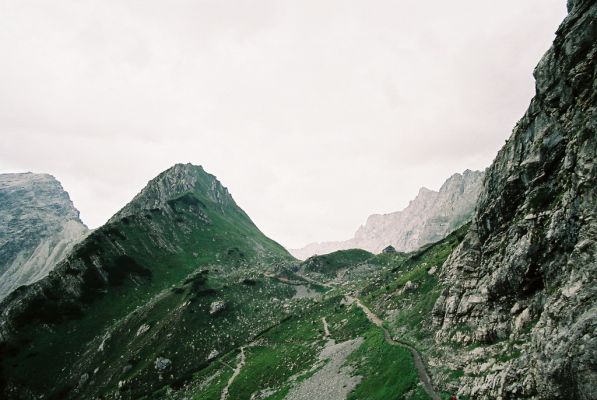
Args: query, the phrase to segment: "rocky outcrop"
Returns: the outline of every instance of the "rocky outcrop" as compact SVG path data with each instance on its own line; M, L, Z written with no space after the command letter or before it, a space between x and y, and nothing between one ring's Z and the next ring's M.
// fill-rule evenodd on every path
M223 300L218 300L211 303L210 306L209 314L212 315L217 314L221 312L226 308L226 304Z
M161 208L165 206L167 202L178 196L182 196L189 193L198 192L209 201L219 205L222 208L236 206L235 202L227 189L219 181L216 177L204 171L202 167L188 163L186 164L177 164L160 174L155 178L148 182L144 189L138 194L124 207L109 220L109 222L114 222L124 217L136 214L144 210L149 210Z
M160 370L158 371L163 371L167 369L171 366L172 362L170 359L162 357L157 357L154 363L155 369Z
M290 250L291 254L300 259L305 259L315 254L326 254L339 250L344 250L354 248L360 248L374 253L378 253L388 246L393 246L398 251L406 252L415 250L426 244L440 240L467 221L472 215L482 184L484 172L467 170L460 174L455 174L448 179L437 192L422 187L417 196L404 210L388 214L370 216L365 224L358 229L352 239L346 241L315 243L300 249Z
M0 174L0 300L19 286L31 284L45 277L87 231L87 227L79 220L79 212L74 206L67 193L53 176L47 174L16 173L12 174Z
M597 118L595 111L597 88L597 3L590 0L568 1L569 13L559 28L553 45L535 68L536 94L527 111L488 170L470 230L464 240L442 267L442 280L446 288L434 307L434 322L437 329L436 343L440 346L452 341L451 349L431 363L435 365L459 365L466 373L455 388L462 394L478 399L514 399L529 398L552 399L597 399L597 373L597 271L596 184L595 166ZM476 346L475 351L467 351L464 345Z

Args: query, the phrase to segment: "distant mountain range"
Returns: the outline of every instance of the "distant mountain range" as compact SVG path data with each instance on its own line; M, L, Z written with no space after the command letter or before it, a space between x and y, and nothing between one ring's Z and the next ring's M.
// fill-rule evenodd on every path
M68 194L54 177L47 174L15 173L13 174L0 174L0 300L19 286L33 283L46 276L49 272L68 252L76 242L89 231L79 218L79 212L74 206Z
M482 187L484 172L467 170L461 174L457 173L448 178L438 191L421 188L417 196L404 210L382 215L376 214L370 216L364 225L357 230L353 238L343 241L313 243L299 249L290 249L291 254L300 259L305 259L313 255L327 254L339 250L358 248L374 253L378 253L388 246L393 246L395 250L405 252L412 251L426 244L434 242L443 238L467 221L473 214L476 202Z

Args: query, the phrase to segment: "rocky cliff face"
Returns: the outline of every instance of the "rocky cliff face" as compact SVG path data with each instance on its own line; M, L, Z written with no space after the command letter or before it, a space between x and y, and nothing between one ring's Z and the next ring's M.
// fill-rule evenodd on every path
M471 217L481 188L484 172L467 170L462 174L455 174L448 179L437 192L422 187L417 196L404 210L384 215L371 215L367 220L366 224L359 228L352 239L346 241L317 243L312 244L300 249L290 250L295 257L303 259L315 254L326 254L334 251L355 248L360 248L374 253L378 253L391 244L397 251L412 251L424 245L441 239L460 226Z
M455 348L430 362L434 365L451 364L462 368L465 373L456 389L462 394L479 399L511 399L530 398L553 399L595 399L597 383L597 273L596 174L595 168L597 117L595 112L597 91L597 3L591 0L568 1L569 13L559 28L553 45L535 68L536 94L527 111L488 170L471 227L464 241L443 266L442 278L445 288L433 310L438 345L450 342Z
M17 173L15 174L0 174L0 300L19 286L33 283L46 276L49 272L88 230L79 218L79 213L59 182L52 176L47 174Z
M234 201L226 188L212 175L205 172L201 166L195 166L191 164L176 164L150 181L144 189L134 197L132 201L111 218L110 222L116 221L124 217L138 213L144 210L156 209L162 207L170 200L174 197L194 192L200 192L207 200L219 205L222 209L225 207L235 206Z

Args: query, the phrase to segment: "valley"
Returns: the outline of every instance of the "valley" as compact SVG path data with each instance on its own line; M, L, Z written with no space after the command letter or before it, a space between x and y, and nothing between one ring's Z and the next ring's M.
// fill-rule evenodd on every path
M416 283L413 267L426 268L433 262L440 264L449 252L428 251L433 257L401 253L375 255L361 250L341 251L298 263L274 242L262 237L214 178L193 165L179 165L156 178L120 215L79 243L69 257L36 286L20 289L10 296L2 331L5 342L2 352L4 389L10 398L21 398L24 393L50 393L49 398L163 398L232 399L281 398L300 399L312 397L314 391L331 399L352 398L385 399L388 395L426 398L431 385L422 386L409 348L388 339L386 328L370 322L360 302L349 297L386 279L390 283L407 272ZM164 198L152 188L188 182ZM454 248L458 240L448 239L447 246ZM368 301L377 300L377 294L369 294ZM197 251L209 247L209 253Z
M241 399L306 399L315 397L325 399L377 399L395 398L428 399L449 398L449 393L437 394L418 351L405 341L391 337L384 323L361 302L358 288L374 284L382 278L390 282L405 273L421 268L427 271L433 267L432 262L441 262L446 253L433 250L423 256L415 254L371 255L363 260L360 253L342 251L326 256L327 261L337 268L334 275L328 268L321 271L312 271L313 260L301 264L291 263L284 265L275 273L271 272L261 277L293 287L309 286L320 295L316 297L287 299L286 318L249 342L225 354L206 370L194 375L180 392L174 391L168 386L146 397L184 399L184 398L209 399L236 398ZM346 269L360 270L360 280L352 278L344 280ZM459 239L451 237L445 246L454 247ZM412 282L417 285L422 281L415 278Z

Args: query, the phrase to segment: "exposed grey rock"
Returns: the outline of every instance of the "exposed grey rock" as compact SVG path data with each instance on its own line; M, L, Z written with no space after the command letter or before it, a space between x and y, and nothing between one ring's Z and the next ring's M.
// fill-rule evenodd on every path
M218 350L214 349L208 354L207 359L209 361L214 359L220 354Z
M67 193L53 176L47 174L15 173L13 174L0 174L0 301L19 286L31 284L45 277L70 250L75 243L82 238L87 231L87 227L79 220L79 212L74 206Z
M406 292L411 292L417 289L418 287L419 286L415 283L409 280L404 285L398 292L398 294L402 294Z
M159 371L162 371L168 368L172 363L172 361L170 359L161 357L157 357L154 364L155 368Z
M346 241L317 243L310 244L300 249L289 250L296 258L305 259L315 254L326 254L339 250L359 248L375 253L379 253L389 245L398 251L413 251L426 244L440 240L469 220L472 215L482 184L484 172L467 170L460 174L455 174L448 179L437 192L422 187L417 196L404 210L384 215L372 215L368 218L366 223L357 230L354 237Z
M458 363L470 366L458 385L460 394L479 399L597 399L597 373L597 247L595 155L597 151L596 133L597 53L597 2L586 0L568 1L570 13L559 28L553 45L535 68L536 94L527 111L488 170L470 230L458 249L449 257L442 269L442 279L446 288L434 307L434 320L437 328L436 343L441 344L450 341L464 344L468 341L483 345L486 351L481 357L465 350L445 352L434 364ZM469 328L471 335L462 334L456 328L463 325Z
M221 300L219 300L212 302L210 305L210 309L209 313L212 315L216 314L224 310L226 306L225 302Z
M137 331L136 336L140 336L146 333L150 328L151 327L147 324L142 324Z
M350 354L358 348L364 341L360 336L355 339L335 344L334 340L328 341L319 356L320 361L326 361L326 363L313 374L307 378L301 381L291 388L285 398L287 400L309 400L314 399L341 400L346 398L348 394L360 383L362 377L354 374L354 365L346 365L346 361Z
M199 191L213 202L222 206L235 204L233 199L228 190L218 181L216 177L205 172L201 166L197 166L190 164L176 164L153 179L124 207L108 221L113 222L127 216L139 213L140 211L161 208L170 200L179 195L194 191Z
M89 378L89 374L87 373L85 373L81 375L79 381L79 386L83 386L88 380Z

